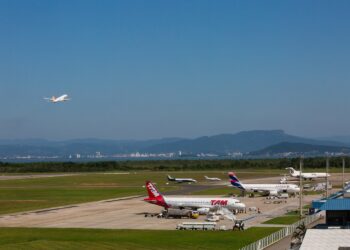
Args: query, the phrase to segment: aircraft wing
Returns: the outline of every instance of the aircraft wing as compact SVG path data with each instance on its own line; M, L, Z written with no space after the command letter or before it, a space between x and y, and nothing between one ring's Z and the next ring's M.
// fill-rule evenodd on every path
M229 219L233 221L236 220L236 216L229 210L226 208L222 208L221 211L222 211L224 216Z
M260 193L271 194L277 194L280 190L273 188L266 188L262 189L252 189L255 191Z

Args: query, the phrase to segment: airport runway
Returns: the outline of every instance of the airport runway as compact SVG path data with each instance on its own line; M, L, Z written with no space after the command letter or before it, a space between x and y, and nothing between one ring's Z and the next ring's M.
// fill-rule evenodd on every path
M78 173L60 173L42 174L27 174L9 175L0 175L0 181L3 180L25 179L41 178L56 177L70 176L79 175L96 174L96 172L80 172ZM126 174L130 174L127 172L113 172L107 173L109 172L102 172L99 174L115 174L119 175Z
M28 174L10 175L0 175L0 181L2 180L6 180L23 179L27 179L40 178L57 177L67 176L80 175L84 173L66 173L62 174L54 173L52 174Z
M0 227L46 227L69 228L88 228L133 229L155 229L174 230L177 224L186 221L194 221L190 219L163 219L144 217L144 213L159 213L163 208L143 202L143 197L131 197L126 199L125 198L108 200L66 206L64 207L6 215L0 216ZM254 226L271 218L282 215L288 211L297 209L299 204L298 198L290 198L276 205L273 200L268 200L264 197L248 198L250 197L240 197L239 199L248 207L255 207L260 209L261 213L253 212L242 213L237 216L238 219L251 218L245 222L246 227ZM182 195L205 189L215 188L222 185L226 186L229 184L223 181L222 183L204 183L203 185L193 184L181 184L182 190L169 191L165 195ZM277 183L280 177L275 177L242 180L246 183ZM306 204L319 197L319 195L309 195L304 197L304 203ZM226 219L217 224L224 225L228 228L232 228L232 222ZM341 174L336 174L332 176L332 181L339 181ZM204 221L205 216L201 216L197 221Z
M178 184L182 186L181 187L180 189L173 190L165 192L164 191L164 195L188 195L192 193L201 191L206 190L218 188L218 185L212 184Z
M177 224L184 221L191 221L191 219L163 219L144 217L144 212L153 213L159 213L163 208L143 202L143 197L133 197L135 198L109 200L66 206L61 208L40 210L31 212L19 213L11 215L4 215L0 217L0 227L39 227L74 228L94 228L117 229L155 229L174 230ZM241 218L253 217L245 223L247 228L260 223L272 217L284 214L287 210L291 210L298 207L298 198L288 198L287 203L275 204L271 201L261 197L257 198L251 198L245 197L240 199L249 207L259 207L262 213L251 212L240 214L236 217ZM227 219L219 222L219 225L224 225L228 228L232 228L232 222ZM314 199L318 196L307 196L306 200ZM204 221L205 216L201 216L197 221Z

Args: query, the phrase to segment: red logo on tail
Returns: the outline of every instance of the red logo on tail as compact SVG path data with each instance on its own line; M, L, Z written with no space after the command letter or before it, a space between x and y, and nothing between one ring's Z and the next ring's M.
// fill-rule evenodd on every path
M155 187L151 182L147 182L146 185L148 193L150 198L155 198L161 196L157 189Z
M149 181L146 182L146 186L148 193L149 197L145 199L144 200L144 201L157 205L162 206L166 208L168 208L168 206L165 201L163 197L158 191L154 185Z

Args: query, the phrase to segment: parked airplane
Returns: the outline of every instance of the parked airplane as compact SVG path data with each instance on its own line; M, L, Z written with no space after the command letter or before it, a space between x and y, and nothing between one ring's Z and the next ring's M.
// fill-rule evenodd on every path
M221 179L220 178L212 177L204 176L206 180L213 181L221 181Z
M305 180L310 180L318 178L325 178L330 176L331 175L324 172L322 173L303 173L305 172L301 173L301 177ZM299 178L300 176L300 171L298 171L291 167L285 168L290 171L290 176L292 177Z
M276 196L277 196L282 193L292 193L294 194L300 192L300 188L297 185L293 184L245 184L241 183L233 172L229 172L231 173L228 173L230 180L232 186L233 186L249 193L261 193L265 195Z
M167 208L185 209L185 208L197 210L198 212L207 213L210 211L218 211L222 212L224 216L232 220L236 219L232 211L237 209L242 211L245 207L245 204L236 199L231 198L213 197L209 198L183 197L167 197L162 195L156 188L152 182L146 181L146 186L148 193L148 198L143 199L146 202Z
M69 99L67 94L65 94L63 95L58 97L52 96L51 98L45 97L43 98L46 100L53 103L63 102L71 100L70 97Z
M194 179L190 178L174 178L169 175L168 174L167 179L170 181L174 181L178 183L185 183L185 182L189 183L198 182Z

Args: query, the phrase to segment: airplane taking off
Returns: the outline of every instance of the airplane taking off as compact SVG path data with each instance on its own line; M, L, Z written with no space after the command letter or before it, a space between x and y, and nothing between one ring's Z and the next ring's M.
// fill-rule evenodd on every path
M282 193L290 193L294 194L300 192L300 188L297 185L293 184L245 184L241 183L233 172L229 172L231 173L228 173L232 187L238 188L249 193L262 193L263 195L276 196L277 196Z
M206 180L213 181L221 181L221 179L220 178L212 177L204 176Z
M330 177L330 174L324 173L326 172L320 173L303 173L305 172L301 173L301 177L305 180L310 180L318 178L323 178ZM291 167L285 168L290 171L290 176L292 177L299 178L300 176L300 171L298 171Z
M211 211L221 211L225 217L226 217L234 221L235 217L232 211L237 209L242 210L245 208L245 204L236 199L230 198L215 197L209 198L183 197L167 197L162 195L156 188L152 182L146 181L146 186L148 193L148 198L145 198L144 201L153 204L164 207L164 208L191 209L197 210L199 212L208 213Z
M63 102L71 100L70 97L69 99L67 94L65 94L63 95L58 97L52 96L51 98L45 97L43 98L46 100L53 103Z
M193 183L194 181L194 183L198 182L194 179L190 178L174 178L169 175L168 174L167 179L170 181L174 181L178 183L185 183L185 182L189 183Z

